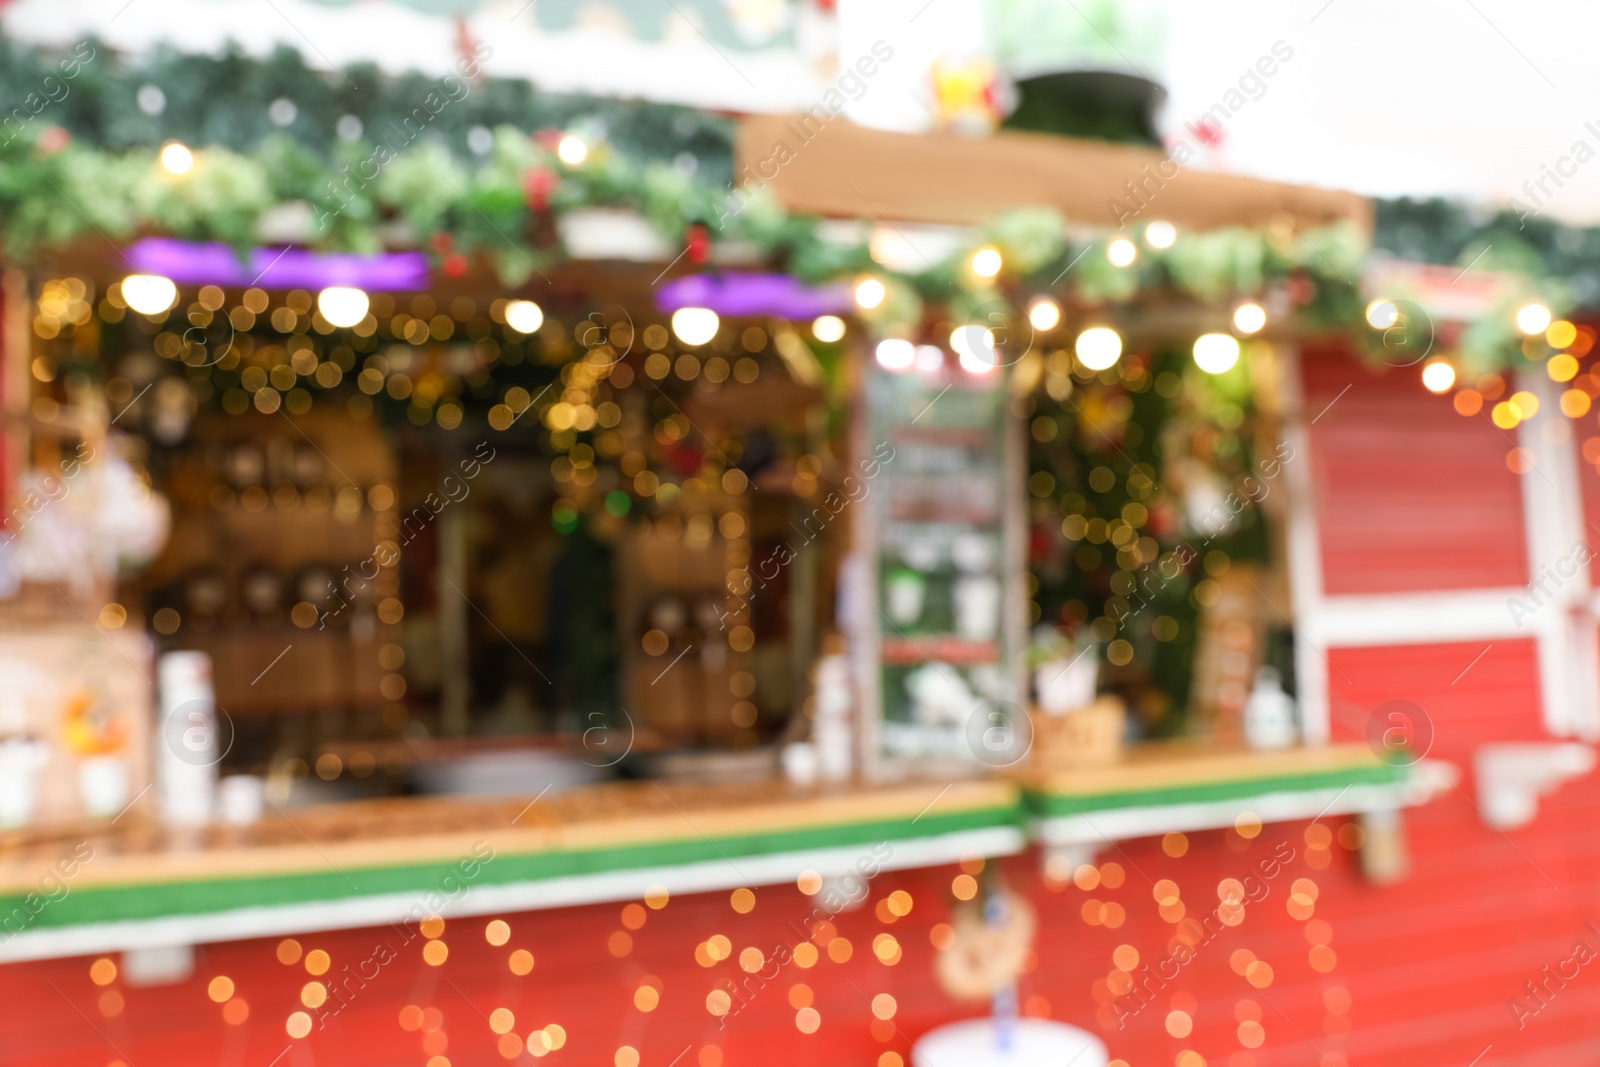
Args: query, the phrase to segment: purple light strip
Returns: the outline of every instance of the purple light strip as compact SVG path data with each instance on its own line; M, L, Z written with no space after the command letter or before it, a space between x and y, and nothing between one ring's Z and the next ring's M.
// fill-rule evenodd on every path
M346 254L321 254L298 248L252 250L243 262L230 246L219 243L195 243L166 238L143 238L130 245L125 256L138 272L162 275L181 285L255 286L271 289L303 288L316 291L330 286L348 286L370 291L409 291L429 288L429 270L426 256L419 252L385 253L369 256Z
M853 306L850 288L847 284L813 289L786 275L745 272L731 272L718 275L699 274L673 280L658 289L657 304L660 311L671 312L683 307L705 307L727 317L770 315L791 319L804 319L848 310Z

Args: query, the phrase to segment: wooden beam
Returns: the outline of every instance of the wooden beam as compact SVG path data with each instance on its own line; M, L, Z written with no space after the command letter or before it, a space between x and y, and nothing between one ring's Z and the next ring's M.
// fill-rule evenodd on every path
M1347 220L1371 231L1372 211L1369 200L1355 194L1182 168L1159 149L1008 130L977 139L942 133L915 135L864 129L841 119L805 127L802 116L751 116L740 121L735 154L736 181L765 185L788 211L831 217L887 218L898 221L968 225L985 223L1008 211L1024 207L1053 207L1075 224L1115 229L1119 221L1109 202L1119 198L1130 211L1138 207L1123 183L1145 184L1148 207L1138 213L1139 221L1162 219L1188 230L1292 225L1303 230Z

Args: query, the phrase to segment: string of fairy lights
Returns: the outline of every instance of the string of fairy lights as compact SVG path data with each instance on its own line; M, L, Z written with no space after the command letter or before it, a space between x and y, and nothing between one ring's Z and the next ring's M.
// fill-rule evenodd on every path
M1585 372L1582 363L1594 348L1598 334L1592 327L1556 318L1548 306L1532 301L1518 307L1510 317L1522 339L1518 348L1529 370L1540 366L1550 381L1561 388L1555 407L1573 423L1589 414L1600 394L1600 375L1593 366ZM1450 395L1454 410L1464 417L1487 417L1500 431L1511 431L1536 417L1543 406L1539 395L1529 388L1516 388L1516 367L1488 370L1474 376L1449 355L1426 356L1420 368L1421 384L1434 395ZM1376 332L1413 330L1416 324L1408 322L1408 310L1395 300L1382 298L1372 301L1366 308L1367 325ZM1516 474L1528 473L1535 464L1529 449L1515 444L1507 451L1507 466ZM1589 436L1582 445L1583 460L1600 468L1600 437Z

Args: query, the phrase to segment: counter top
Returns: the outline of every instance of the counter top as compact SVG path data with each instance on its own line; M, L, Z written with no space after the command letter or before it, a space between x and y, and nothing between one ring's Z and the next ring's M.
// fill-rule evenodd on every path
M612 783L556 795L499 800L436 797L365 801L306 808L274 809L256 826L188 832L158 827L132 810L112 825L0 835L0 921L24 904L25 927L8 940L0 932L0 961L409 921L431 914L472 915L640 898L653 889L682 893L789 882L808 869L835 878L869 861L875 870L935 865L970 857L1012 854L1026 847L1017 787L1011 781L986 779L800 789L783 784L699 786L676 783ZM63 859L77 856L73 872L48 901L43 881Z
M512 799L416 797L268 810L257 825L182 831L153 822L154 796L147 793L114 823L0 833L0 962L405 922L436 913L449 917L519 911L792 882L804 871L835 879L852 871L914 868L1022 852L1033 839L1047 850L1091 850L1132 836L1230 826L1246 810L1265 822L1397 809L1428 799L1441 768L1389 765L1358 744L1266 752L1219 750L1187 742L1138 745L1115 765L1009 778L926 779L802 788L779 782L743 785L620 782Z

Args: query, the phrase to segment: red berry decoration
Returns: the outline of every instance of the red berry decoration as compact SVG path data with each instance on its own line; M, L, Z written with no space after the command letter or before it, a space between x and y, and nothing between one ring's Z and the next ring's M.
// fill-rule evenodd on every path
M1296 272L1287 279L1284 284L1284 290L1294 304L1303 306L1310 303L1316 294L1316 285L1308 275L1302 272Z
M50 125L41 132L36 142L36 149L41 155L48 156L53 155L63 150L71 144L71 136L65 129L58 125Z
M523 184L526 202L531 209L542 212L548 210L551 196L559 185L559 177L548 168L538 167L530 170L524 175Z
M467 257L454 251L444 256L443 263L443 270L448 277L459 278L466 273L468 265Z
M1193 129L1203 144L1209 147L1214 147L1220 144L1224 138L1224 130L1220 123L1208 116L1202 118L1193 124Z
M684 238L686 245L688 261L696 265L702 265L710 259L710 242L709 233L705 225L698 223L693 223L686 227Z

